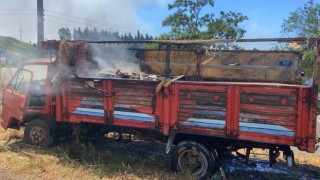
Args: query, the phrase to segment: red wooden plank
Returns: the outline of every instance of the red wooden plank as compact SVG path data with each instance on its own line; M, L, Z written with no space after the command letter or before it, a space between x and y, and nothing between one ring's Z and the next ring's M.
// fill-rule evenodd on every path
M234 134L232 135L237 135L239 131L239 121L240 105L240 86L235 86L234 89L234 95L233 110L232 109L233 113L233 120L232 127Z
M234 86L228 86L227 93L227 100L226 117L226 132L227 136L232 136L233 132L233 122L234 114L233 110L234 96Z
M282 114L286 114L293 115L297 113L295 109L295 108L286 107L280 108L282 107L270 107L259 105L252 105L246 104L242 104L240 105L241 111L258 111L267 113Z
M108 80L103 82L104 84L104 89L108 95L104 99L104 103L106 107L104 108L105 112L105 118L107 121L107 119L111 122L113 121L114 115L114 98L113 96L109 96L113 94L113 87L112 80Z
M152 105L152 101L147 102L143 101L136 101L130 100L132 101L126 100L122 100L114 99L114 103L116 104L120 104L135 105L142 106L151 107Z
M227 87L225 86L208 85L206 86L207 85L203 85L191 84L193 85L185 84L179 84L180 89L187 88L185 89L195 90L199 89L202 90L206 89L207 90L222 91L226 91Z
M63 121L62 112L62 98L60 94L57 94L56 97L56 120L59 121Z
M310 105L310 98L311 97L307 97L307 91L306 92L303 88L298 89L300 90L301 89L302 97L302 110L301 133L301 137L305 142L308 138L309 123L310 125L311 123L309 117L309 111L311 107ZM308 103L307 101L307 98L309 99Z
M295 88L288 88L290 87L283 88L279 88L263 87L253 87L243 86L245 87L241 87L241 91L247 93L257 93L257 92L269 94L283 94L285 95L289 94L293 94L297 92Z
M292 137L282 136L276 136L264 134L260 134L247 132L239 132L239 134L236 139L256 142L263 143L269 143L286 145L293 146L295 145ZM208 136L210 136L228 138L223 130L212 129L208 129L196 127L193 127L183 126L183 128L180 128L181 132L203 135Z
M315 150L316 139L315 141L316 133L317 116L318 98L318 89L316 88L309 89L304 89L307 93L307 97L310 97L310 109L305 108L308 110L309 110L309 114L308 121L309 121L308 134L307 151L310 152L314 152Z
M128 120L119 119L115 118L114 121L114 125L122 126L133 127L139 128L152 129L156 129L154 123L140 121Z
M98 117L86 115L70 114L70 120L69 118L68 122L79 123L83 122L92 123L100 123L105 124L104 118L100 117Z
M302 125L303 119L302 121L303 116L302 118L303 112L303 100L302 102L303 95L303 89L301 88L299 88L298 95L298 101L297 116L296 131L295 135L296 139L295 140L297 144L300 144L302 141L301 137L302 135L302 127L303 129Z
M172 90L172 95L170 97L170 123L169 121L170 127L171 127L177 124L178 120L179 108L179 97L180 89L179 85L175 85L177 84L171 86Z
M180 104L191 105L196 105L197 104L196 100L180 100L179 102Z
M77 108L80 106L81 102L80 100L75 100L67 99L68 108L68 112L72 112Z
M62 83L61 85L61 89L62 105L62 118L68 118L68 111L69 113L68 108L67 99L65 87L65 83Z

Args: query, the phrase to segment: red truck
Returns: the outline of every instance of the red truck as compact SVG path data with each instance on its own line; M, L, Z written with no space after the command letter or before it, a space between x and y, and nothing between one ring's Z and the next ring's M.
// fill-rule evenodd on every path
M113 131L132 133L137 132L147 136L164 140L167 145L165 151L171 154L171 163L174 171L189 170L196 176L203 177L214 172L218 166L218 154L224 150L235 150L247 148L245 156L248 161L251 148L269 149L270 164L274 163L281 150L284 154L290 166L293 162L293 153L289 147L293 146L302 151L315 152L318 142L316 134L316 125L318 90L317 80L320 57L316 56L312 84L302 86L301 67L302 53L293 51L244 51L216 50L214 44L219 43L231 43L235 40L199 40L195 41L49 41L43 43L43 48L57 50L55 60L45 59L23 63L3 92L1 125L6 129L25 126L24 141L33 145L50 146L60 137L77 132L85 136L97 137ZM141 71L148 74L119 72L101 76L105 68L114 69L121 60L114 58L119 51L115 48L110 50L109 46L113 45L124 46L139 43L159 44L159 49L133 49L125 55L136 60ZM307 40L299 37L289 39L241 39L237 42L257 42L266 41L303 43ZM105 53L95 49L95 45L107 48ZM113 57L112 64L103 65L103 62L110 62ZM102 56L97 62L97 54ZM133 74L139 78L132 78ZM318 54L320 49L316 46Z

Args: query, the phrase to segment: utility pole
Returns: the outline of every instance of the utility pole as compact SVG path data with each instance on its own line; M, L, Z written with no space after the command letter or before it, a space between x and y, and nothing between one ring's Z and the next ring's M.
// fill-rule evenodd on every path
M44 54L42 49L41 46L42 42L44 39L44 13L43 4L43 0L37 0L37 45L38 49L39 57L43 57Z
M20 23L20 31L19 29L20 37L20 41L22 41L22 35L21 22Z

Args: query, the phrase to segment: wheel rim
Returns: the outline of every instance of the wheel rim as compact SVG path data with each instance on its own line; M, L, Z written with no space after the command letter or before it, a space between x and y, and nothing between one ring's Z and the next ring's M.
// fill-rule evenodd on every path
M178 161L179 169L183 171L191 172L192 174L196 176L201 174L205 170L207 166L207 162L205 157L202 153L195 150L185 150L179 154Z
M47 137L46 133L44 129L40 127L34 127L30 130L29 137L30 140L32 145L33 144L37 145L44 144L46 142L47 138Z

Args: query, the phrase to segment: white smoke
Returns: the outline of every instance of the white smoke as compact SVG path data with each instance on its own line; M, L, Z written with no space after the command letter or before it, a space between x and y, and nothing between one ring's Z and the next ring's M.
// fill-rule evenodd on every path
M86 57L81 57L84 59L79 60L77 72L80 77L97 77L116 76L117 71L124 72L130 74L134 73L139 74L140 72L139 64L138 60L135 56L135 51L131 51L127 49L127 45L123 45L113 44L112 45L106 44L107 45L99 44L86 44L85 48L88 52Z
M117 31L122 34L131 32L133 35L139 30L144 33L148 33L155 36L154 32L156 31L152 25L146 23L139 15L139 7L148 8L148 6L162 5L166 9L165 4L167 0L116 0L67 0L44 0L45 28L45 39L59 39L57 30L63 27L69 28L72 34L74 28L81 27L83 30L87 25L90 30L95 27L99 30ZM6 24L0 28L0 36L11 36L19 39L20 22L22 29L22 40L26 42L36 42L37 34L37 1L33 0L1 0L0 24Z

